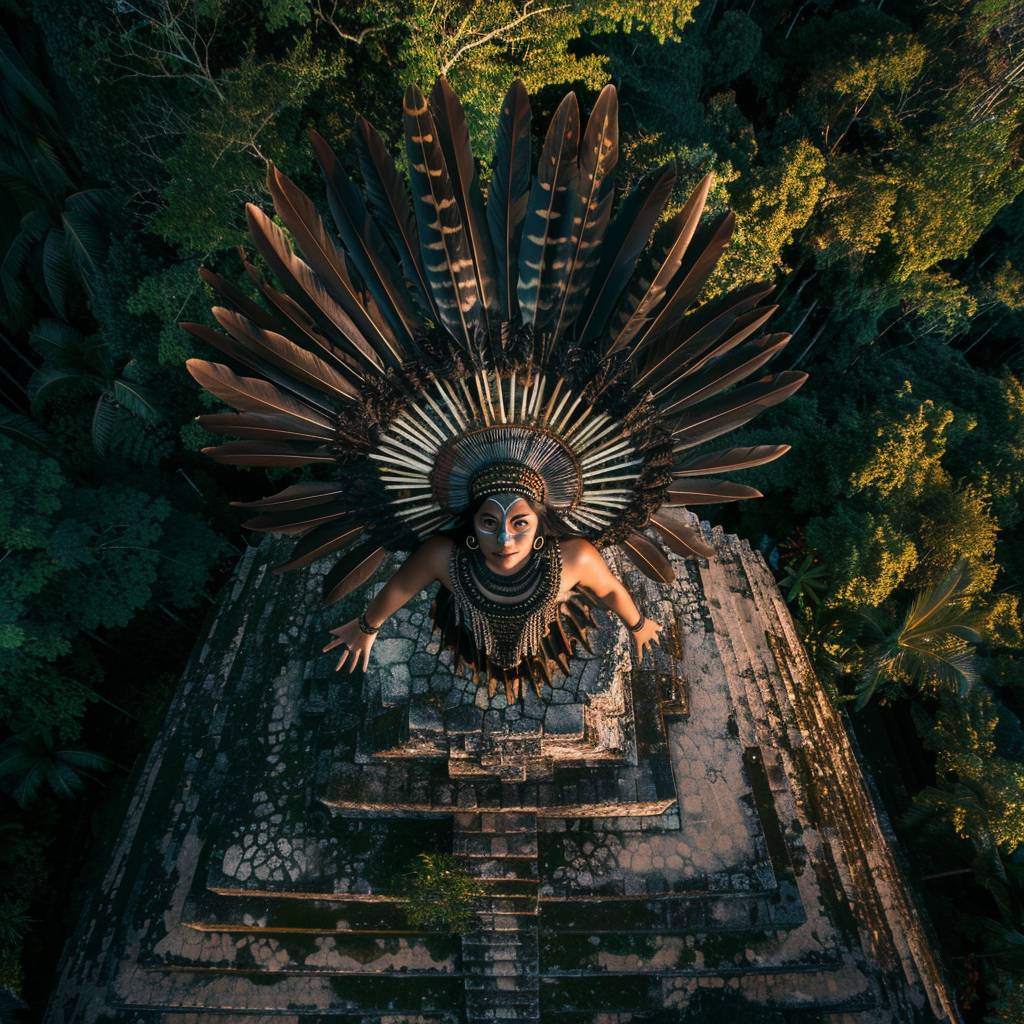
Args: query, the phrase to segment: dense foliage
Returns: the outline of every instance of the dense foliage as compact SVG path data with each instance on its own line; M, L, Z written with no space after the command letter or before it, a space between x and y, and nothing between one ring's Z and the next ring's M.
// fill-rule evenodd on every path
M740 222L712 289L775 276L779 306L770 329L794 334L780 366L811 371L809 386L735 436L734 444L789 441L787 457L743 475L768 497L711 513L760 545L782 584L821 674L881 769L902 782L883 785L934 919L961 1008L969 1021L1024 1021L1024 693L1020 599L1024 473L1024 167L1022 161L1024 13L1012 0L866 4L835 0L654 0L333 2L329 0L31 0L25 9L6 0L0 28L3 211L0 215L0 299L5 356L0 377L0 848L0 984L42 1001L73 910L71 840L85 833L106 842L129 765L152 737L185 653L243 539L225 497L266 491L263 471L213 469L196 453L209 439L193 421L204 400L181 366L189 355L210 356L177 321L212 322L200 264L244 283L236 246L245 244L244 200L269 206L263 183L268 159L319 196L307 126L340 141L358 109L386 133L396 133L402 85L447 73L468 106L477 152L489 152L498 102L515 75L527 82L540 126L565 88L576 87L585 106L608 79L620 86L624 181L671 158L681 170L675 209L707 170L716 172L709 209L734 208ZM27 961L29 941L50 954Z

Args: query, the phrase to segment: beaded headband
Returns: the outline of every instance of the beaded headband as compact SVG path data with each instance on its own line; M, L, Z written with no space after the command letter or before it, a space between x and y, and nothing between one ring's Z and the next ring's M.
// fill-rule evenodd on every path
M488 465L474 475L470 482L470 492L474 503L488 495L499 493L513 493L529 498L539 504L544 503L546 492L545 482L542 475L523 463L504 461Z

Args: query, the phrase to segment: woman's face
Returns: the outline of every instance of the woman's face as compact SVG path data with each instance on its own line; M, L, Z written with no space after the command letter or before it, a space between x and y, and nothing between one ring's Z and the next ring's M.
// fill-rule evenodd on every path
M492 569L501 573L510 573L522 565L529 557L539 524L537 515L526 500L515 494L496 494L485 499L475 513L473 520L474 533L479 543L481 552Z

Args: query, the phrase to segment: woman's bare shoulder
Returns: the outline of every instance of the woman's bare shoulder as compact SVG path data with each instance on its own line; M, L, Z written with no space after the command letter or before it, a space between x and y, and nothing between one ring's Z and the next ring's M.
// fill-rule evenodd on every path
M416 551L417 556L432 564L447 566L448 559L454 546L454 541L450 538L444 536L436 535L430 537L421 544Z
M559 547L562 554L563 563L570 566L590 563L595 558L601 559L600 552L590 541L582 537L559 538Z

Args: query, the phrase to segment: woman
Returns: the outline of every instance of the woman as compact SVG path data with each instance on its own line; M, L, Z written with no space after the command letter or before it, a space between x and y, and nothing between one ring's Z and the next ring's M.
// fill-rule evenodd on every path
M431 610L443 643L455 651L457 668L462 660L487 673L489 689L493 694L499 679L518 697L523 679L528 677L539 690L538 677L550 682L553 664L567 671L575 638L589 648L586 632L593 595L618 615L631 630L637 658L642 659L649 644L656 642L662 627L642 614L621 582L615 577L594 545L583 537L558 537L558 519L525 487L518 493L507 491L482 495L461 529L462 543L450 536L434 536L419 546L358 617L329 631L335 636L322 650L343 649L335 670L367 667L370 651L382 623L416 594L437 580L445 587Z

